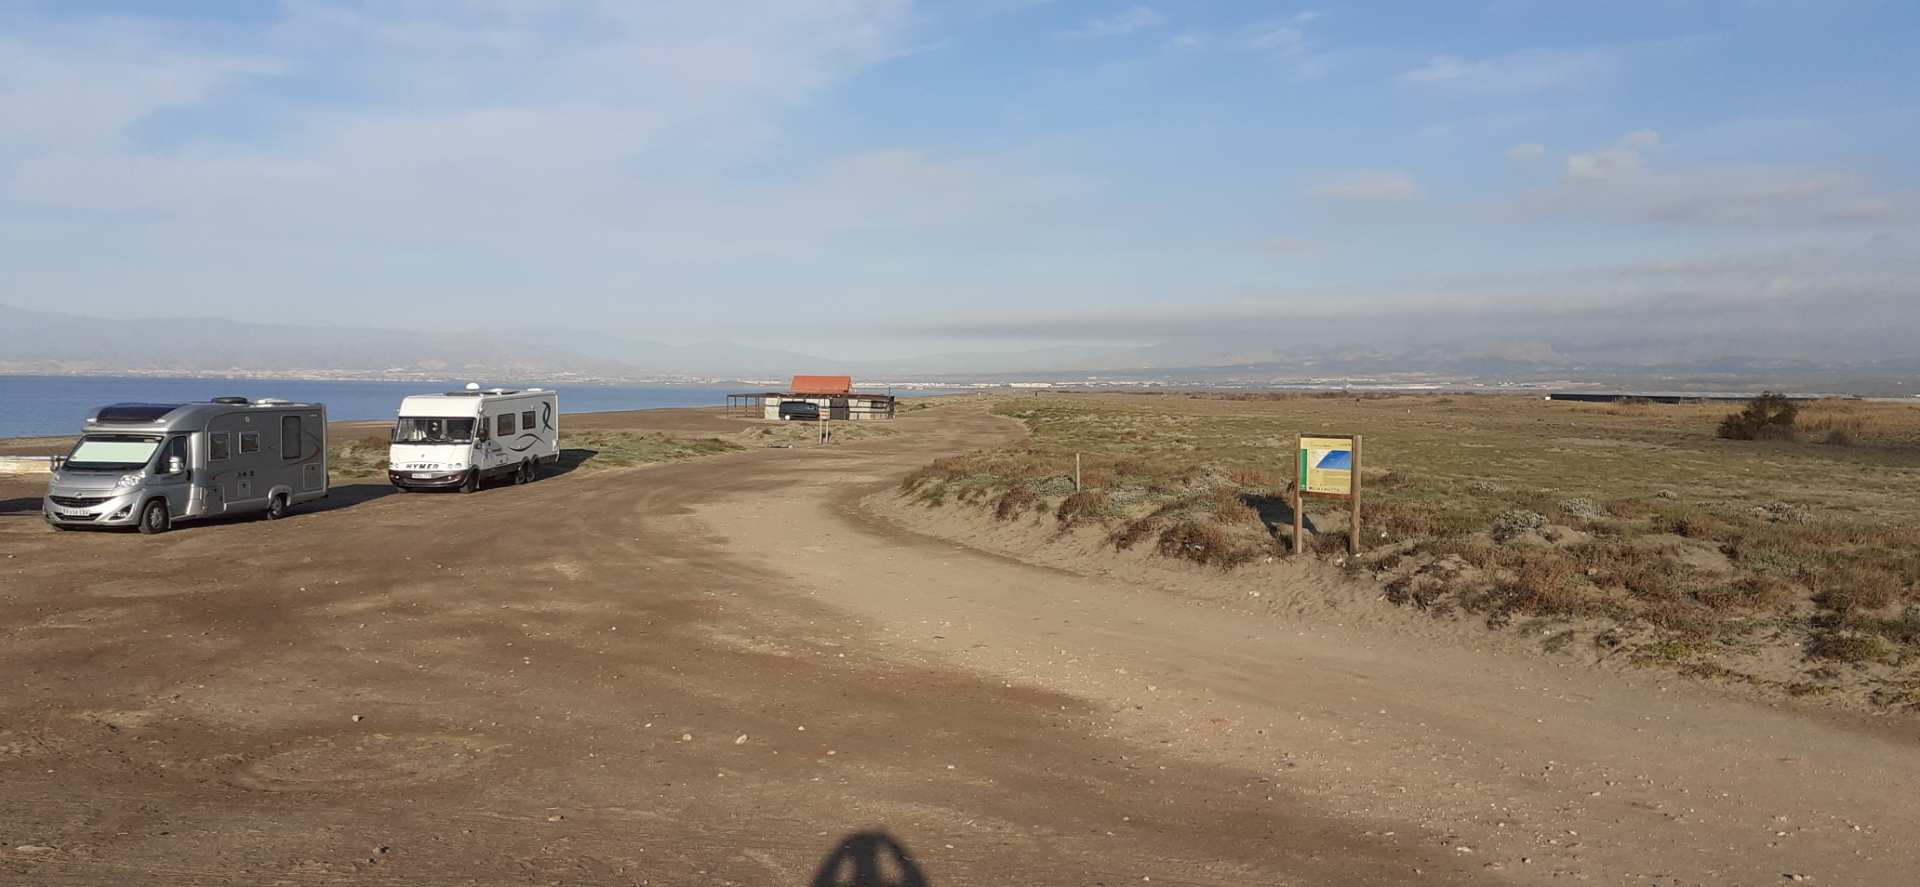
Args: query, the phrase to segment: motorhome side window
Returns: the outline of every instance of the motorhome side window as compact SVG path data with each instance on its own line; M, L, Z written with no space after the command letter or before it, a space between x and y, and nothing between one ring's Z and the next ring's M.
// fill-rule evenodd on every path
M280 447L282 458L289 461L301 458L303 448L301 438L301 417L293 415L288 415L281 418L280 427L281 436Z
M188 450L187 437L176 436L169 439L158 465L159 470L163 472L170 472L171 466L176 459L183 469L188 463Z
M230 458L230 434L226 432L214 432L209 435L209 461L223 461Z
M515 422L513 413L505 413L497 416L497 435L503 438L511 435L515 433Z
M520 413L519 421L522 431L532 430L536 426L535 411L524 411Z
M260 447L259 432L248 431L239 433L239 450L242 455L257 453Z

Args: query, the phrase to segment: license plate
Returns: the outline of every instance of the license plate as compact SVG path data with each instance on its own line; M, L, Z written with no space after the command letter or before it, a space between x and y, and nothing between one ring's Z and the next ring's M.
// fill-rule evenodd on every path
M91 518L92 514L84 513L58 512L58 516L68 519L84 519Z
M411 475L413 479L432 479L434 475L427 473L415 473Z

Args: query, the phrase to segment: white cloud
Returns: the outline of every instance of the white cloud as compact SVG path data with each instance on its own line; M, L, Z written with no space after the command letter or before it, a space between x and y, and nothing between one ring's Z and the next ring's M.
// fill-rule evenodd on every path
M1319 17L1319 13L1308 11L1283 18L1263 21L1245 26L1239 31L1239 43L1245 48L1256 51L1273 52L1285 55L1296 55L1305 51L1305 26Z
M1535 208L1556 213L1597 215L1667 223L1799 225L1882 220L1897 215L1902 207L1894 197L1871 193L1861 177L1849 171L1750 164L1667 167L1653 162L1664 143L1656 131L1644 129L1627 133L1609 145L1570 154L1565 160L1565 176L1553 191L1536 197Z
M961 230L979 243L1080 192L1085 183L986 153L890 150L884 141L852 150L793 151L782 142L791 119L844 81L916 42L905 0L798 0L768 11L753 3L569 6L477 0L474 4L398 3L341 8L293 3L284 19L255 29L201 34L151 22L128 22L121 31L31 23L0 38L0 121L34 120L33 126L0 126L0 229L31 235L0 237L1 298L63 298L79 310L119 310L133 291L169 301L171 311L209 314L244 293L280 292L326 298L339 313L412 312L399 322L422 320L457 291L484 302L539 288L571 308L648 299L672 291L712 294L714 304L750 304L779 277L778 262L869 261L884 237L898 254L938 254ZM87 266L71 253L79 242L117 255L116 263ZM47 219L82 221L88 237L63 236Z
M1529 94L1585 86L1611 76L1622 66L1618 53L1607 49L1533 49L1480 59L1470 59L1452 55L1434 55L1425 64L1402 73L1399 79L1404 83L1453 94L1493 96Z
M1073 32L1076 36L1091 37L1118 37L1157 27L1165 22L1165 18L1159 13L1144 5L1136 5L1110 15L1094 19Z
M1531 162L1544 157L1546 150L1543 144L1536 143L1523 143L1512 146L1506 153L1506 157L1510 160L1518 162Z
M1648 128L1628 133L1609 146L1589 151L1570 154L1566 160L1566 174L1573 179L1600 179L1615 178L1636 172L1644 166L1644 154L1660 146L1659 134Z
M1404 171L1381 169L1364 169L1334 173L1310 183L1307 190L1310 195L1326 199L1356 202L1388 202L1409 200L1418 196L1421 190L1412 175Z
M0 35L0 119L11 123L0 129L0 153L102 143L119 139L128 127L160 111L202 104L234 81L275 75L282 66L270 60L240 54L169 47L166 36L123 24L85 31L61 28L14 36Z

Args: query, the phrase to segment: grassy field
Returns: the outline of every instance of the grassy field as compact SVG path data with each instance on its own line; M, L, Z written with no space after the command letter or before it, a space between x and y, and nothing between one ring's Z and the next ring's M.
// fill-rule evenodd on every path
M593 431L561 433L561 466L568 469L601 470L683 460L743 449L740 444L714 437L692 437L662 433ZM375 478L385 479L389 441L383 434L333 442L329 455L329 470L336 480Z
M798 422L777 423L741 422L739 430L716 434L667 431L562 431L562 466L592 471L678 461L757 447L810 446L818 443L818 428L814 423ZM385 477L389 442L384 434L333 441L329 453L331 474L342 479ZM876 423L837 422L833 426L834 443L845 443L896 434L894 427Z
M1292 521L1285 499L1297 434L1365 434L1365 553L1346 559L1347 516L1338 502L1310 501L1311 550L1378 578L1389 601L1442 618L1475 618L1498 630L1519 622L1557 649L1584 641L1642 664L1674 666L1694 674L1769 684L1798 696L1861 686L1882 706L1920 707L1920 433L1920 405L1833 400L1804 405L1787 440L1737 441L1716 437L1719 421L1738 405L1577 404L1498 396L1170 395L1049 395L1007 399L995 411L1024 421L1032 435L1021 446L940 460L905 479L902 492L928 505L972 504L1007 520L1045 512L1050 532L1101 532L1116 550L1148 545L1159 554L1224 569L1284 552ZM1082 457L1082 491L1073 490L1074 454Z

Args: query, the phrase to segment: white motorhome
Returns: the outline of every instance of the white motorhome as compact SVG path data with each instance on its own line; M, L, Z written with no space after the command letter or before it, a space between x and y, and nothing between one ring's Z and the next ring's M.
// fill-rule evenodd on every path
M483 390L471 383L462 391L404 397L390 441L388 480L402 491L433 488L457 488L464 492L476 492L487 479L511 476L515 484L534 481L540 465L560 459L558 393L549 389L531 388L519 391L498 388Z

